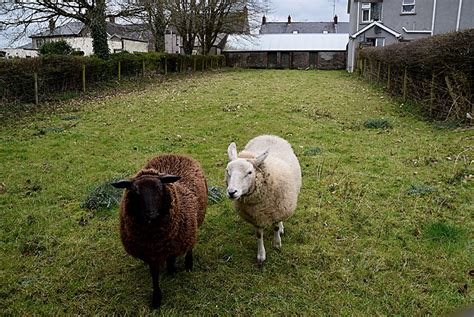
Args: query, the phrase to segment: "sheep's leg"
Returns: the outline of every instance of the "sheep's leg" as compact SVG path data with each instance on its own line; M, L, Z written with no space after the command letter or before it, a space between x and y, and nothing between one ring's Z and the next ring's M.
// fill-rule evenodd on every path
M159 267L154 267L156 266L149 265L151 276L152 274L153 290L153 294L151 306L153 308L159 308L161 304L162 295L161 290L159 284Z
M258 228L256 229L257 241L258 249L257 256L257 260L260 265L265 261L266 257L265 249L263 239L263 228Z
M282 222L278 222L280 223L276 223L273 225L274 233L274 238L272 242L272 244L273 248L280 249L282 244L281 243L281 228L280 224L282 224Z
M176 257L174 256L169 256L167 259L167 270L168 274L175 274L177 271L175 264L176 264Z
M193 260L192 249L191 249L186 253L185 258L185 268L187 272L192 271L193 267Z
M281 220L278 224L280 232L280 235L283 235L284 233L284 225L282 221Z

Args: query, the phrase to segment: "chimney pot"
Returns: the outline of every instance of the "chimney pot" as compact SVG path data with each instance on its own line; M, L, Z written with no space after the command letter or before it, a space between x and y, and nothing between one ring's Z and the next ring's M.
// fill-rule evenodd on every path
M336 14L334 17L334 24L338 24L338 17Z
M114 23L115 23L115 16L109 16L109 22Z
M262 25L265 25L266 23L266 18L265 14L262 18Z
M291 15L289 15L288 18L288 24L291 24Z

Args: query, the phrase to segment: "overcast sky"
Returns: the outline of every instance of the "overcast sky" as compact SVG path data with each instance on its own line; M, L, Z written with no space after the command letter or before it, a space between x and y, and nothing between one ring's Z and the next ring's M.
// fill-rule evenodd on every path
M292 16L292 21L297 22L311 21L312 22L327 22L332 21L334 13L334 3L336 4L335 11L338 16L340 22L346 22L350 19L347 13L347 0L267 0L270 7L270 11L266 14L267 18L267 21L287 21L288 14ZM0 47L7 47L9 34L0 31ZM18 42L14 47L31 41L30 39L23 39L23 41Z
M331 22L334 15L334 3L336 3L336 10L335 12L341 22L349 22L349 16L347 13L347 0L269 0L269 4L272 9L267 15L267 21L287 21L288 14L292 16L292 21L299 22L309 21L314 22Z

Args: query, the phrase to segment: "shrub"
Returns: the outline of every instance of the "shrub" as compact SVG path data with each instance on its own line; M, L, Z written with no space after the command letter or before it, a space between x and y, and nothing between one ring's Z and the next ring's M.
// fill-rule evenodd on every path
M474 29L439 35L406 43L401 43L380 47L361 48L358 71L365 76L383 83L387 83L387 87L392 94L402 96L421 105L423 112L428 116L435 119L465 119L467 113L472 113L474 82L473 76L474 72Z
M66 42L67 41L61 40L59 41L54 41L46 43L42 45L39 51L40 55L69 55L73 53L74 51L71 45Z
M95 56L76 56L81 53L66 55L57 55L47 54L36 58L26 59L0 59L0 103L13 101L30 102L35 101L34 90L34 73L38 74L38 83L39 99L44 100L52 97L56 94L74 91L82 91L82 70L85 65L86 86L90 87L99 82L114 80L118 78L118 66L120 62L121 77L139 76L144 72L156 74L167 72L180 72L193 69L194 65L198 71L223 65L223 56L201 56L197 55L189 56L153 52L132 54L127 52L110 54L108 61Z

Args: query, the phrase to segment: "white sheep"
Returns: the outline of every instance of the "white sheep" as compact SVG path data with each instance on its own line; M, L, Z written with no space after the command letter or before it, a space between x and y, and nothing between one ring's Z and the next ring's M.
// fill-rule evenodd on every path
M241 153L237 154L236 143L231 143L228 148L229 162L226 169L227 195L233 202L234 208L244 220L254 225L256 229L258 249L257 262L262 265L266 258L263 240L263 227L273 225L274 231L273 248L281 249L281 236L284 232L283 221L292 215L296 208L298 195L301 187L301 169L297 158L294 153L290 144L285 140L279 137L270 135L263 135L252 139Z

